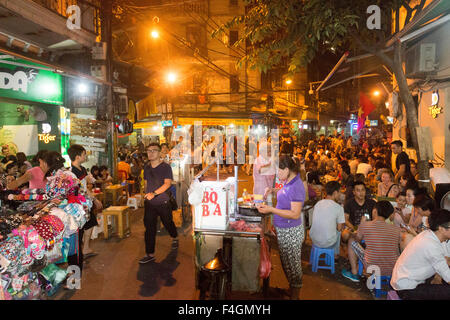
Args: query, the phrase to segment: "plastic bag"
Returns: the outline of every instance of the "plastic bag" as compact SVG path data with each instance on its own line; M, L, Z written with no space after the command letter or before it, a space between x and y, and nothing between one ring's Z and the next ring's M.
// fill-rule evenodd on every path
M263 237L261 238L260 257L260 261L259 270L260 278L265 279L269 277L271 270L271 263L269 249L267 242L267 240Z

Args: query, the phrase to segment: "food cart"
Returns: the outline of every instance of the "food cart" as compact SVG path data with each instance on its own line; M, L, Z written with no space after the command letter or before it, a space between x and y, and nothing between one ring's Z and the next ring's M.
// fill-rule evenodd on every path
M237 194L238 187L237 166L235 166L235 175L223 181L219 181L219 175L217 181L205 181L199 182L199 177L208 170L209 166L196 176L189 190L189 201L192 206L193 221L196 275L196 287L200 292L200 299L205 298L205 291L209 287L204 285L205 278L204 273L206 264L211 265L214 259L218 260L226 266L222 283L216 288L215 297L219 299L226 299L226 292L235 291L255 293L262 291L266 293L268 286L269 278L262 280L259 273L261 241L265 230L266 218L259 214L255 208L244 214L244 210L239 210Z

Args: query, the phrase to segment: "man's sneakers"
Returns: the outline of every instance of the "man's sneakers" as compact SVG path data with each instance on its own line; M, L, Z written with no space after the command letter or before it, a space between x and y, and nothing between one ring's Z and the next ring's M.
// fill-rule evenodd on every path
M147 256L149 255L146 256L139 260L140 265L141 264L145 264L150 262L155 261L156 257L155 259L155 256Z
M179 239L173 239L172 244L172 249L174 250L178 248L179 244Z
M345 269L343 269L341 273L343 277L344 277L354 282L358 282L360 281L359 276L354 274L350 271Z

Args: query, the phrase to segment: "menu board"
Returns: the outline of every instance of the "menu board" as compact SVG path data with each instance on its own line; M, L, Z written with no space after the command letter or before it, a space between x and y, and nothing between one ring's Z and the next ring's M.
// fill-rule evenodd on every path
M76 114L71 114L71 137L70 135L71 144L79 144L83 146L87 151L106 152L107 143L106 139L107 135L107 121L100 121L96 120L93 116Z

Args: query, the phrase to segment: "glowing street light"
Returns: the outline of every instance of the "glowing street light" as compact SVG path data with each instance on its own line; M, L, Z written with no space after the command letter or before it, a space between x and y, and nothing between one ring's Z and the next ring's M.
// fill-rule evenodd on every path
M159 38L160 34L159 36L159 31L155 29L151 31L151 37L155 39Z
M376 90L373 92L374 97L375 96L378 97L380 95L380 91Z
M284 82L288 85L292 84L292 79L288 79Z
M82 83L81 83L79 84L78 85L78 92L82 94L86 93L88 90L88 88L86 84Z
M168 73L166 78L167 82L172 84L176 82L177 78L177 77L176 73L172 72L170 72Z

